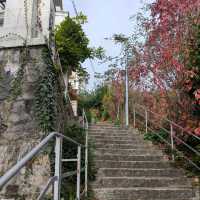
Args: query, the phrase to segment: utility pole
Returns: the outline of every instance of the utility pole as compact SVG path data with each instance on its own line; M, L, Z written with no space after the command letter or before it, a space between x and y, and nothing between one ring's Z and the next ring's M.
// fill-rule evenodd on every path
M128 44L126 47L126 53L125 57L126 56L125 71L125 124L128 129L129 123L129 86L128 71L128 66L129 62L128 57Z
M125 36L122 34L115 34L113 37L115 42L123 44L122 45L123 51L125 55L124 54L123 61L125 60L125 125L128 129L129 125L129 82L128 73L128 69L130 58L131 56L132 58L132 52L129 51L132 49L128 47L130 47L129 42L129 38ZM106 37L105 39L107 39Z

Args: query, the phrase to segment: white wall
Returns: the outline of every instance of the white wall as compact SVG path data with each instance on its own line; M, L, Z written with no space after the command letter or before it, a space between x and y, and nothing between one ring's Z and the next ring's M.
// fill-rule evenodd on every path
M78 101L76 100L71 100L71 103L74 114L74 116L77 116L78 115L77 110L78 112Z
M72 71L72 73L69 78L69 83L71 84L72 88L72 89L77 90L79 90L79 78L77 73Z
M39 8L41 12L40 18L42 26L41 25L42 29L39 32L37 38L32 38L31 32L32 28L32 10L33 2L36 0L7 0L6 5L4 24L0 29L0 48L3 47L11 47L22 46L25 40L27 39L27 44L30 45L35 45L44 44L45 42L45 36L48 40L49 36L49 23L50 16L51 14L54 18L55 13L55 9L54 7L53 0L40 0ZM26 7L24 4L25 1L27 1L27 9L24 8ZM28 24L28 28L27 30L27 26Z
M56 11L55 16L55 25L59 25L65 18L66 17L68 16L68 12L62 11Z

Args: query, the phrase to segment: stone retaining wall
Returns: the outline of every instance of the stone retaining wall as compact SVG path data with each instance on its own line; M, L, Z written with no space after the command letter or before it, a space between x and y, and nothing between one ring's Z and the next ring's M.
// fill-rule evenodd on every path
M37 47L28 48L28 59L24 67L24 73L21 81L20 79L21 94L14 97L12 95L12 84L23 61L23 49L6 49L0 50L0 175L4 174L6 171L18 161L38 143L45 135L41 130L34 115L34 109L33 105L34 99L34 93L37 83L39 75L44 72L46 66L42 56L42 51L44 47L39 46ZM27 200L36 199L41 189L47 182L51 173L49 155L41 154L40 156L33 160L17 175L1 193L0 199L14 199ZM59 128L57 126L58 131L62 131L62 124L71 117L70 111L63 103L63 91L60 91L57 100L60 110L58 108L59 114L56 119L60 122ZM59 80L62 77L58 77ZM59 87L61 90L62 86Z

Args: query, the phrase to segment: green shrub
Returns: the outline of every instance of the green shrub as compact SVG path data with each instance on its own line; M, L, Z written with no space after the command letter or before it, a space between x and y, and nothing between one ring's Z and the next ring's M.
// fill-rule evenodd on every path
M159 131L155 131L153 132L151 131L144 134L144 139L147 140L152 141L154 143L162 143L160 144L166 143L162 140L165 139L163 140L168 140L169 136L169 133L165 132L167 131L161 130L157 130Z

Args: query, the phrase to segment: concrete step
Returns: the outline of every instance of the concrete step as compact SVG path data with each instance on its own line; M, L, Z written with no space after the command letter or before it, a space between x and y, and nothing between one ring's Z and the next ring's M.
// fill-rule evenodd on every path
M131 142L135 141L138 142L142 142L140 139L134 138L133 137L131 138L127 137L129 138L125 137L122 138L124 139L110 138L102 138L104 137L100 138L89 137L89 139L95 142L100 142L105 143L114 142L118 143L123 142L121 143L125 142L129 142L127 141ZM142 141L144 142L146 141Z
M184 173L180 170L171 168L159 169L154 169L148 168L150 169L142 168L129 169L125 168L100 168L98 174L102 177L141 177L139 176L144 177L144 176L147 177L174 177L183 176Z
M146 168L146 169L150 168L159 169L164 168L169 168L170 166L169 162L153 161L112 161L96 160L95 163L96 167L99 168L127 168L131 169L136 168Z
M117 135L111 136L113 135L106 135L92 134L94 135L89 135L89 138L95 140L110 140L108 141L115 140L136 140L143 141L143 140L134 135L128 134L125 135L124 133L122 136Z
M96 140L92 139L94 140L90 140L94 142L92 143L103 144L147 144L144 142L132 139L128 140L123 139L125 140L104 140L106 139L101 140L101 139Z
M132 133L130 133L126 131L120 130L122 131L118 130L112 130L114 131L108 130L110 131L106 130L101 131L103 130L90 130L89 133L89 135L97 135L104 136L117 135L115 136L119 135L117 136L123 135L121 136L126 135L127 135L127 136L131 134Z
M109 138L113 139L115 137L121 137L121 140L123 137L123 139L127 138L128 140L131 136L131 138L135 139L139 138L137 136L125 133L115 133L117 132L107 134L103 133L105 134L97 133L93 133L89 132L89 138L92 139L99 139L97 138L104 139L109 139Z
M91 125L88 126L92 127L96 127L94 126L101 127L122 127L119 125L115 125L111 123L103 122L99 122Z
M185 200L185 199L176 198L168 199L169 198L165 199L156 199L158 198L154 199L155 198L151 199L147 199L150 200ZM195 200L197 199L190 198L188 199L187 200ZM130 199L133 200L142 200L140 199ZM115 199L116 200L120 200L122 199L117 199L119 198ZM126 199L122 198L124 199L123 200L128 200ZM13 200L12 198L11 200ZM197 200L199 200L198 198ZM7 199L6 198L6 200L7 200ZM10 200L10 199L9 198L9 200ZM96 199L95 198L95 200L96 200Z
M152 155L130 155L132 156L124 155L113 154L111 155L107 154L101 155L96 154L95 159L99 160L110 161L159 161L163 159L163 157L162 156Z
M110 149L104 148L97 148L99 149L95 149L95 151L96 153L104 155L105 154L116 154L116 153L120 155L136 155L141 154L150 155L154 154L152 155L162 155L162 152L160 151L158 151L150 149L137 149L139 148L135 149L131 148L132 149L124 149L114 148Z
M118 127L116 126L89 126L89 130L94 130L98 129L103 130L119 130L130 131L130 129L127 129L123 127L119 126Z
M112 130L117 131L115 130L120 131L128 131L128 130L121 127L109 126L104 126L106 127L102 126L91 126L90 128L89 126L89 131L97 130L104 131L104 130L109 131L114 131Z
M153 188L149 187L147 188L143 187L145 188L104 188L94 189L95 195L96 193L96 198L100 200L149 200L162 199L167 200L165 199L178 200L192 200L192 198L195 195L193 190L189 188L179 188L173 187L175 188L161 187Z
M200 200L198 199L190 198L184 199L176 198L170 199L172 198L168 199L170 198L164 199L159 199L155 198L157 199L154 198L152 199L147 199L150 200ZM140 199L134 199L136 198L132 199L125 199L123 198L123 200L142 200ZM116 198L113 200L122 200L122 199ZM95 200L97 200L96 197ZM13 200L12 198L11 200ZM10 199L9 198L9 200L10 200ZM111 200L112 200L112 199L111 198Z
M94 183L93 187L96 188L116 188L121 187L119 188L140 187L152 187L150 188L157 187L180 187L191 187L191 186L187 180L186 178L182 178L176 177L175 178L169 177L104 177Z
M133 143L127 144L109 144L95 143L94 145L96 149L101 148L114 149L112 148L117 149L115 148L122 149L143 149L148 148L151 146L148 144L131 144Z
M128 131L122 127L110 126L89 126L89 130L119 130Z
M172 166L170 161L164 159L163 153L150 143L144 141L142 136L136 131L132 131L121 128L106 126L102 123L100 126L98 125L91 127L89 133L91 144L94 144L95 160L95 164L98 170L97 176L97 180L92 184L93 190L97 200L194 200L195 192L192 188L190 180L185 177L183 170L176 169Z
M111 123L106 123L108 122L104 123L106 122L98 122L89 126L95 127L93 126L98 126L102 127L100 126L106 127L104 126L108 127L106 126L111 127L117 127L118 126L119 128L119 125L115 125Z

